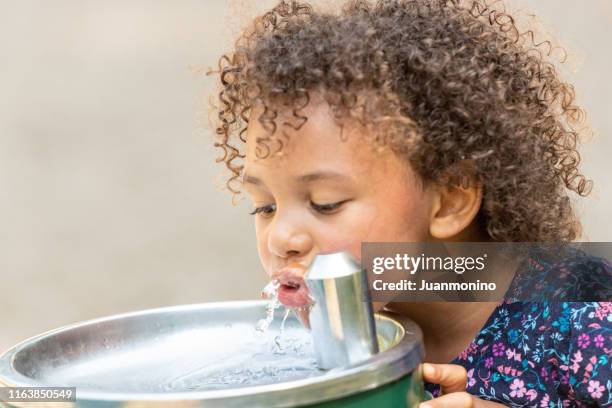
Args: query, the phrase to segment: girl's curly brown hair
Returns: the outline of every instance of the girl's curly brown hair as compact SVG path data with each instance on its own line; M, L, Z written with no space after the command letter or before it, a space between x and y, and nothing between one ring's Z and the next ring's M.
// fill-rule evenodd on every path
M554 242L575 240L581 229L570 203L569 190L583 196L588 194L591 184L578 170L580 158L576 148L579 132L576 125L584 122L584 111L575 104L574 87L561 81L553 65L547 60L553 48L550 42L535 44L533 31L520 32L509 14L480 0L382 0L373 5L366 0L349 1L336 13L316 11L306 3L284 0L259 18L239 37L233 52L220 57L218 72L222 87L219 94L217 144L224 154L217 160L224 162L231 173L227 186L235 195L241 192L236 186L243 168L245 134L250 112L255 105L264 106L259 121L272 137L277 129L278 108L292 112L295 122L282 124L298 128L308 119L300 112L309 102L313 92L321 92L340 123L350 117L373 131L375 142L388 147L407 160L424 182L458 185L468 179L483 186L483 202L479 218L492 240ZM258 139L258 154L270 155L272 144L282 148L282 137Z

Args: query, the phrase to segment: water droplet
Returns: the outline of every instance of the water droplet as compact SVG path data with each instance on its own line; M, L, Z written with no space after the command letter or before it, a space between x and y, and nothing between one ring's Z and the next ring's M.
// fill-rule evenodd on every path
M263 289L262 293L269 298L268 303L266 307L266 317L258 322L256 326L256 330L261 333L265 333L272 322L273 322L275 310L281 306L281 305L278 299L278 291L280 284L278 280L272 280Z

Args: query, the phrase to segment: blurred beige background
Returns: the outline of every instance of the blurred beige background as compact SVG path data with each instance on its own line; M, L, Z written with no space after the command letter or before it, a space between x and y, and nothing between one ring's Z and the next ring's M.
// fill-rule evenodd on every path
M152 0L104 1L82 0L0 1L0 243L0 351L31 335L72 322L122 312L160 306L226 300L256 298L265 282L257 257L248 202L232 207L230 193L220 191L222 166L213 162L218 153L212 146L210 129L206 128L206 103L215 79L196 72L197 68L214 66L219 55L230 47L239 24L236 11L247 5L246 14L262 10L275 1ZM571 0L523 0L510 3L534 12L573 56L566 76L576 84L579 101L586 107L595 135L583 149L584 171L596 181L595 193L580 205L588 240L610 241L612 189L609 183L612 121L612 54L610 46L611 3L606 0L590 0L588 4Z

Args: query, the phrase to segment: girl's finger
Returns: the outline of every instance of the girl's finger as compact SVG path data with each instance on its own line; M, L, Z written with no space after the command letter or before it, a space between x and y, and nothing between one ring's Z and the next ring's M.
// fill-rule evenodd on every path
M456 392L447 394L437 398L424 402L419 405L419 408L474 408L474 400L473 396L466 392Z
M423 374L424 380L431 383L440 385L443 394L448 394L463 391L465 390L467 382L467 373L464 367L454 364L437 364L425 363L423 366Z

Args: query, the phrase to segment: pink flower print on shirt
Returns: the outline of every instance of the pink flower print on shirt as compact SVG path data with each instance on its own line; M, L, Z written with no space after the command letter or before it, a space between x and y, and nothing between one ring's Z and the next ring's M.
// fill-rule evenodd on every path
M590 377L590 374L588 373L592 372L593 368L597 361L597 357L593 356L589 359L589 363L585 368L586 373L585 374L586 377ZM583 381L586 382L586 379Z
M604 385L600 385L600 382L595 380L591 380L587 389L587 390L593 398L601 398L605 389Z
M515 349L507 349L506 352L507 358L510 360L515 359L513 360L521 362L521 355L520 353L516 353Z
M526 393L526 388L524 387L524 383L522 380L518 379L514 379L514 380L510 386L511 391L510 394L511 397L523 397Z
M580 367L580 364L583 360L583 358L580 350L579 350L574 353L574 357L570 359L573 364L572 364L570 368L574 373L578 373L577 372ZM561 369L568 370L567 366L561 366Z
M493 355L497 357L501 356L504 354L505 346L503 343L499 342L499 343L494 344L492 348Z
M537 393L535 389L529 389L526 393L527 398L528 396L529 401L532 401L536 399L537 395Z
M607 316L611 313L612 313L612 302L603 302L594 310L594 314L600 321L606 320Z
M475 353L477 349L478 348L476 344L472 343L468 346L468 348L463 351L460 355L459 358L465 360L467 359L470 354L475 354Z
M578 346L583 349L587 348L588 347L590 343L590 339L588 334L584 333L582 333L578 338L577 343L578 341Z
M470 387L474 386L476 384L476 380L474 377L474 368L468 370L467 375L468 383L467 381L467 386Z
M599 348L603 347L605 339L601 334L597 334L593 339L594 345Z

